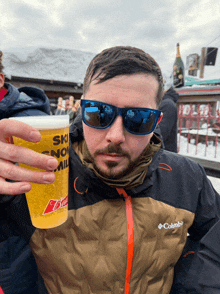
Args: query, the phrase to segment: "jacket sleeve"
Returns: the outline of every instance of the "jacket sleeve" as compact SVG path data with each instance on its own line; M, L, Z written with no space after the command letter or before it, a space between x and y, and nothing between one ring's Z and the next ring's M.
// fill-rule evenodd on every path
M188 239L182 255L175 267L174 282L170 294L220 294L220 221L218 221L208 232L201 240L194 241L189 238Z
M181 256L174 268L174 279L172 289L170 294L211 294L220 293L220 225L219 221L220 215L220 197L203 171L203 184L198 201L194 222L192 226L189 230L187 241Z
M199 196L197 200L197 205L195 211L195 216L193 224L189 230L189 234L192 239L196 240L196 239L200 240L212 227L220 218L220 196L218 192L214 188L210 180L208 179L203 167L199 165L201 172L201 181L197 180L201 183L197 185L200 190Z
M201 287L198 282L198 274L200 267L200 262L198 262L197 256L200 244L198 240L196 241L193 240L187 237L187 241L183 251L180 258L175 266L174 271L174 278L172 288L170 294L201 294L202 292Z
M200 247L198 253L198 264L200 265L199 278L199 285L201 286L203 294L215 294L220 293L220 221L218 221L203 238L200 243Z
M37 273L37 266L29 245L27 241L21 235L16 223L14 221L9 212L12 204L13 207L13 202L19 199L23 195L14 196L4 195L0 195L0 284L5 294L11 294L15 293L20 294L26 294L30 293L34 294L38 294L37 283L38 276Z

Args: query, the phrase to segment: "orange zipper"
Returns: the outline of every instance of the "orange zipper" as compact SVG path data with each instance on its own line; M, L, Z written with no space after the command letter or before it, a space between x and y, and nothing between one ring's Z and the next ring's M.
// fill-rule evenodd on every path
M126 205L127 226L128 234L128 249L127 264L126 273L125 286L125 290L124 294L129 294L130 290L130 283L132 268L133 259L134 251L134 229L133 220L132 205L131 196L128 196L124 189L117 188L119 195L123 195L125 199Z

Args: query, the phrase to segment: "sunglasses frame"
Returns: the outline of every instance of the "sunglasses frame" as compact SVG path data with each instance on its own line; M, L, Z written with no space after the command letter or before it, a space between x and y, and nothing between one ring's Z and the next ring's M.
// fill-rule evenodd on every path
M106 129L112 125L118 115L121 115L123 120L123 125L128 132L135 135L146 135L152 133L155 129L157 124L160 120L161 114L162 112L158 110L149 108L142 108L134 107L120 108L114 105L102 102L101 101L91 100L82 99L81 101L82 115L83 122L88 126L97 129ZM129 111L127 110L144 110L149 111L150 109L150 112L155 114L155 117L154 124L150 132L140 133L134 132L128 129L124 123L125 117L125 112ZM98 103L102 105L105 105L110 106L113 108L114 112L114 116L108 125L103 127L101 125L100 127L91 125L86 121L85 117L85 113L86 104L89 103Z

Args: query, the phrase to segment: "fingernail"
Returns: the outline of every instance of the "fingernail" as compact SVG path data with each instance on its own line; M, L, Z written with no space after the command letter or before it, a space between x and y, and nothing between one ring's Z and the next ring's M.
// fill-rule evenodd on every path
M52 158L48 160L47 164L49 169L53 170L57 167L57 163L58 164L56 159L54 158Z
M30 139L35 142L39 141L40 137L40 133L37 131L31 131L30 135Z
M23 193L30 191L31 186L29 184L25 184L21 186L20 187L20 192Z
M53 182L54 180L54 175L52 172L49 174L47 174L43 176L44 183L49 184Z

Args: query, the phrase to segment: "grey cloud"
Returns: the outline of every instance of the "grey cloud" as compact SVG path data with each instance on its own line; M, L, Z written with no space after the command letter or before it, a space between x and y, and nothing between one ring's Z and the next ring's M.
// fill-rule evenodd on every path
M41 19L46 17L46 13L45 11L41 9L35 8L29 4L23 3L17 3L14 7L14 15L18 18L22 18L24 21L27 20Z
M0 14L5 16L10 23L0 27L0 37L5 40L5 46L20 46L32 45L40 47L51 47L75 49L96 53L109 46L122 45L129 45L141 48L152 55L160 65L164 69L172 70L172 65L175 59L176 47L177 42L181 42L181 48L184 61L186 56L191 53L200 53L202 44L207 45L215 36L219 35L219 23L212 24L212 19L210 19L208 24L204 28L202 25L193 23L195 16L199 15L199 6L194 2L188 0L184 1L162 0L137 0L133 1L121 0L113 0L109 1L97 0L67 0L61 4L57 2L49 1L40 1L42 5L37 8L36 3L33 6L22 1L16 0L6 0L4 6L4 10ZM216 4L218 0L213 0L212 6Z

